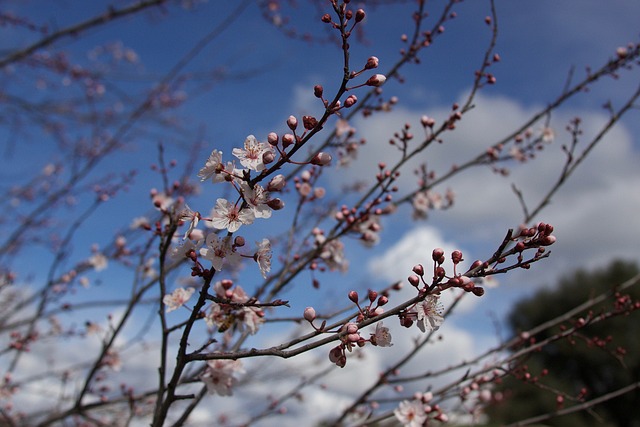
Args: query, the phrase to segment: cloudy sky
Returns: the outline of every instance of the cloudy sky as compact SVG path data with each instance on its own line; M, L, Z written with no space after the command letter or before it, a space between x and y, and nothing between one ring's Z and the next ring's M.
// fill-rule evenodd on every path
M596 69L615 56L616 48L638 42L640 2L619 0L496 0L499 30L497 48L501 61L490 68L498 83L479 92L474 109L442 143L408 166L398 185L409 190L416 183L411 170L424 161L439 174L478 155L553 101L562 91L570 75L575 83L586 74L585 67ZM336 279L354 289L379 288L398 280L405 280L414 264L427 263L434 247L463 250L466 260L489 258L507 230L521 223L523 213L511 188L514 183L534 206L557 179L565 158L561 146L572 142L564 127L577 115L583 122L582 147L601 130L609 115L601 106L608 101L618 108L639 85L637 68L606 78L553 114L550 124L556 139L530 163L511 165L508 177L498 176L486 168L473 169L445 183L440 191L450 188L457 194L454 208L432 214L427 221L411 221L411 212L406 208L384 221L381 244L368 251L353 243L347 246L352 268L350 274ZM495 342L492 315L505 316L512 302L574 269L600 267L617 257L638 261L640 253L637 237L640 231L640 122L637 108L604 138L537 219L554 225L557 238L551 257L524 273L517 272L498 278L499 287L489 289L484 297L465 301L456 318L448 319L442 329L449 345L433 354L440 363ZM263 140L269 131L284 133L288 115L319 114L322 109L311 88L321 83L329 94L336 88L341 74L340 52L332 44L291 39L265 20L257 6L250 2L238 11L237 21L199 54L189 70L215 69L228 80L187 85L187 102L178 110L185 128L198 129L207 143L201 154L202 164L213 147L229 153L251 133ZM466 1L456 8L458 17L448 23L442 36L423 54L421 66L409 66L401 72L407 82L388 81L384 89L385 96L397 96L400 102L391 112L371 119L357 118L351 124L367 142L350 168L336 171L322 184L336 192L344 185L374 175L378 163L398 155L386 141L407 122L419 133L419 119L426 114L440 121L447 116L453 103L464 99L491 35L483 19L489 12L488 1ZM91 46L118 41L135 52L141 63L113 81L121 88L137 89L167 73L194 44L222 22L242 3L209 1L197 3L191 10L168 6L169 15L158 12L90 31L86 38L61 41L56 47L68 51L74 60L83 61ZM382 74L398 60L402 34L408 31L415 2L407 1L394 6L365 5L368 13L364 26L364 40L352 43L351 62L363 64L370 55L378 56ZM139 169L138 184L122 198L127 210L115 203L100 219L126 224L134 212L147 210L147 192L158 178L147 170L155 160L155 145L162 136L146 136L122 157L104 168ZM126 1L94 2L67 0L28 1L5 0L2 7L57 29L99 13L109 4L124 5ZM22 166L14 160L26 157L36 170L42 168L53 154L43 138L12 147L12 156L4 158L4 179L15 179ZM283 3L281 14L300 33L308 31L323 37L325 29L318 19L324 9L304 0ZM24 44L24 34L0 28L0 51ZM189 205L204 212L215 191L209 188ZM168 147L169 155L186 162L185 144ZM84 233L87 245L103 238L97 226ZM382 353L375 352L372 372L389 362ZM347 294L345 288L330 291L334 296ZM433 2L433 16L437 16L441 2ZM544 123L536 123L532 130L540 133ZM7 141L8 129L1 128L0 135ZM19 90L30 97L27 84ZM299 308L312 304L301 299ZM406 348L398 341L395 350ZM329 398L327 408L336 407Z

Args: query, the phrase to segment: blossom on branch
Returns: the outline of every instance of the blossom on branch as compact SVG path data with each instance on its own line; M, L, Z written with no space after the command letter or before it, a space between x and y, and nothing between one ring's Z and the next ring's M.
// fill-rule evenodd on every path
M272 214L272 210L267 203L268 203L270 199L269 194L263 187L256 184L252 189L246 182L242 182L241 187L243 197L253 212L255 218L270 218Z
M221 396L231 396L233 393L233 386L237 383L237 379L232 375L235 373L245 373L240 360L209 360L204 371L200 376L200 378L207 388L208 392L212 394L217 394Z
M205 247L201 248L200 251L201 256L210 261L213 267L217 271L222 271L222 266L226 263L239 261L239 256L233 249L230 236L226 236L221 238L214 233L209 233L205 240Z
M333 271L338 270L344 272L348 270L349 263L344 254L344 244L336 238L328 242L325 236L320 232L314 234L316 241L315 243L317 247L322 247L319 257L323 260L329 269Z
M391 340L392 338L388 328L383 326L383 322L377 323L375 333L371 335L371 343L378 346L383 347L388 347L392 346Z
M411 401L405 400L400 403L398 407L394 411L395 416L404 427L422 427L427 419L427 414L425 413L424 406L421 401L415 400Z
M270 242L268 239L264 239L260 242L257 242L258 248L254 256L255 261L258 263L262 275L266 280L267 274L271 268L272 251Z
M185 289L181 287L174 290L173 294L168 294L163 297L163 302L167 307L167 312L173 311L179 308L185 304L190 298L195 291L195 288L189 288Z
M255 216L251 209L243 209L225 199L220 198L216 200L216 204L211 213L211 217L210 222L213 227L217 229L226 229L230 232L235 232L244 224L249 224L253 223Z
M417 313L417 326L422 332L429 331L437 331L444 320L442 316L443 308L438 300L438 296L434 295L428 295L424 300L418 303L416 307Z
M186 204L182 211L178 215L178 221L189 221L189 226L187 230L184 235L183 239L188 239L192 231L196 228L201 217L199 212L194 211Z
M88 262L95 270L96 271L101 271L107 268L108 264L108 260L106 256L100 252L96 252L95 254L91 256L88 260Z
M268 144L258 142L254 135L248 135L244 143L244 149L236 148L233 149L232 154L238 158L243 166L251 170L257 171L261 171L265 169L263 157L267 152L273 153L273 148Z

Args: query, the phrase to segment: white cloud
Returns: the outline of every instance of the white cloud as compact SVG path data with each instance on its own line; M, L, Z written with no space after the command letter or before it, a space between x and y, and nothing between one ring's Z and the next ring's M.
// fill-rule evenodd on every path
M637 167L640 157L631 135L622 124L618 124L595 148L537 218L555 226L558 242L552 247L553 257L544 261L546 267L537 269L544 276L536 276L536 281L551 280L570 267L590 266L596 260L606 263L615 256L639 259L640 253L635 234L628 231L640 229L640 220L638 216L640 171ZM557 181L566 157L560 146L570 144L571 136L563 129L574 116L581 116L583 133L577 148L579 154L607 122L609 116L599 111L573 110L556 112L551 123L556 133L556 141L536 155L536 159L524 164L509 163L510 175L506 178L495 174L485 167L468 170L444 184L452 187L456 195L456 205L450 210L432 215L428 224L439 229L440 240L455 240L457 245L487 248L475 256L489 256L501 240L507 229L515 227L522 221L523 212L511 187L512 182L522 191L531 209ZM452 164L460 164L483 152L489 144L494 143L528 120L537 108L524 106L517 100L480 94L476 99L476 108L465 116L454 132L444 135L446 142L430 147L415 160L408 163L398 183L403 195L417 187L412 172L421 161L439 173L449 170ZM390 165L398 156L397 150L387 144L387 139L407 122L416 122L423 112L399 108L377 120L357 119L353 124L368 142L361 150L350 170L334 174L336 187L344 182L373 176L379 161L385 158ZM432 247L416 246L413 252L405 246L420 243L409 236L409 240L387 252L384 259L375 258L383 267L373 267L376 274L383 274L387 266L402 266L404 279L413 264L429 259ZM422 223L409 223L406 217L391 223L401 233L423 233ZM448 107L429 110L428 115L439 118L446 115ZM411 128L419 140L422 127L415 125ZM542 130L541 123L533 126L534 132ZM394 255L399 249L405 256ZM432 236L420 236L428 241ZM384 226L389 227L390 218Z

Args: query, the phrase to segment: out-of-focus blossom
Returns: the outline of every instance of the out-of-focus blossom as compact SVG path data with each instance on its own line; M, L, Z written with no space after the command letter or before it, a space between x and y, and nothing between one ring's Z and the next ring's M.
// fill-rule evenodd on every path
M187 288L187 289L180 287L173 291L173 293L165 295L163 298L163 302L167 307L167 312L173 311L179 308L185 304L189 300L193 294L195 290L194 288Z
M270 242L268 239L264 239L260 242L257 242L258 248L254 256L254 258L258 264L262 275L266 280L267 274L271 268L272 251Z
M427 419L427 415L425 412L422 402L415 400L411 401L405 400L400 403L398 407L394 411L395 416L404 427L422 427Z
M237 383L237 379L233 375L236 373L245 373L240 360L224 360L211 360L207 362L207 365L204 371L200 376L200 378L206 386L209 393L213 394L217 394L221 396L231 396L233 393L233 386Z

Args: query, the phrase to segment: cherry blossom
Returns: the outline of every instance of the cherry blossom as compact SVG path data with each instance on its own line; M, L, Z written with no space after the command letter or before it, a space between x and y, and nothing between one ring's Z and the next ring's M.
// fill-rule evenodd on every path
M193 240L182 240L179 244L172 247L169 252L169 256L171 260L175 261L179 261L185 258L189 257L190 252L197 252L204 242L204 238L201 238L195 241ZM194 237L195 232L192 232L190 237Z
M217 394L221 396L231 396L233 393L233 386L237 383L237 379L233 375L236 373L245 373L240 360L222 360L211 360L207 362L207 365L204 371L200 376L200 378L206 386L209 393L213 394Z
M392 338L388 328L383 325L383 322L377 323L375 333L371 337L371 343L378 346L383 347L388 347L392 346L391 340Z
M427 415L424 410L423 404L417 400L409 401L405 400L400 403L398 407L394 410L394 414L400 423L402 423L404 427L422 427L427 419Z
M241 185L243 197L253 212L255 218L262 218L266 219L271 217L272 213L272 209L268 205L269 199L270 201L269 194L264 188L256 184L252 189L245 181Z
M225 199L220 198L216 200L216 204L211 213L210 224L217 229L226 229L230 232L235 232L244 224L249 224L253 223L255 216L251 209L242 209Z
M432 331L437 331L444 320L442 316L442 306L438 300L438 296L434 295L428 295L425 300L417 304L416 308L417 310L417 326L423 333L427 330Z
M349 263L344 254L344 244L337 239L332 240L326 243L326 237L321 233L315 233L316 242L316 246L323 246L319 256L326 264L330 270L338 270L344 272L348 270Z
M205 247L201 248L199 251L203 258L207 259L212 263L212 267L217 271L221 271L224 264L229 262L233 263L238 261L239 255L234 252L230 236L226 236L221 238L214 233L209 233L206 238L205 243Z
M218 176L219 172L225 168L222 164L222 152L214 149L211 153L203 168L198 172L198 177L203 181L212 178L215 183Z
M271 268L271 263L272 255L271 244L268 239L264 239L260 242L256 242L258 246L258 249L255 254L254 257L259 266L262 275L266 280L267 274Z
M100 252L96 252L95 254L91 256L88 260L88 262L95 270L96 271L101 271L107 268L108 264L108 260L106 256Z
M174 290L172 294L168 294L163 297L163 302L167 307L167 312L173 311L179 308L185 304L191 297L194 292L195 292L195 288L188 288L186 289L181 287Z
M186 204L182 211L178 215L178 221L189 221L189 226L187 230L184 235L183 239L188 239L192 231L196 228L201 217L199 212L194 211Z
M238 318L240 322L240 330L244 331L245 326L252 335L256 333L261 325L264 323L264 312L257 307L243 307L239 314Z
M233 149L232 154L238 158L243 166L251 170L258 171L264 170L265 166L263 158L264 154L268 152L273 152L273 150L269 144L262 143L258 142L254 135L248 135L244 143L244 149L236 148Z

